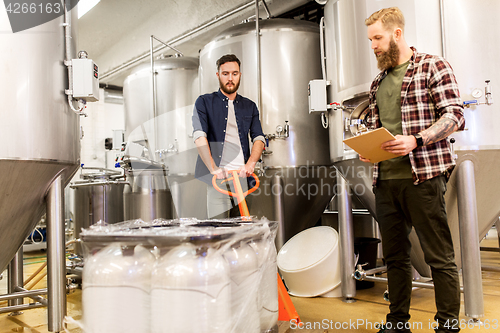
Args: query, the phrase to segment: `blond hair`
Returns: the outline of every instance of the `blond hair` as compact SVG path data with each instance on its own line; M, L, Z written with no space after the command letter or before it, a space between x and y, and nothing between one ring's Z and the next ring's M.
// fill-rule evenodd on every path
M401 28L404 33L405 20L404 15L398 7L391 7L389 8L385 8L378 11L374 13L369 17L365 21L365 25L369 26L380 20L384 29L389 30L393 29L396 27Z

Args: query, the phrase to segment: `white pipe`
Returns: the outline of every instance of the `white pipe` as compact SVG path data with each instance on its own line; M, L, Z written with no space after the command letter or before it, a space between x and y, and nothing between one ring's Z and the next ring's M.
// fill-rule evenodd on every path
M261 119L263 119L262 101L261 82L261 47L260 38L259 15L259 0L255 0L255 6L256 28L256 53L257 59L257 104L260 114Z
M320 21L319 28L320 26L320 52L321 60L322 76L323 80L327 80L326 69L326 65L325 61L326 59L325 55L324 36L324 27L325 29L324 22L324 16L323 16Z
M440 9L440 15L441 35L441 40L442 54L443 58L446 58L447 55L445 41L445 29L444 10L444 4L443 0L441 0L439 1Z
M325 48L324 41L324 28L325 30L324 21L324 17L325 16L321 17L319 26L320 28L320 51L322 74L322 79L327 81L326 66ZM327 113L323 112L322 114L321 112L321 120L323 128L327 129L329 126L329 119Z
M63 27L64 25L65 41L65 59L64 64L67 66L69 87L66 93L68 96L68 103L72 111L80 115L86 115L82 113L84 105L77 109L73 106L73 77L71 55L71 42L72 38L71 33L71 15L69 15L67 7L67 1L65 0L63 4L64 8L64 22ZM76 10L76 8L72 10Z

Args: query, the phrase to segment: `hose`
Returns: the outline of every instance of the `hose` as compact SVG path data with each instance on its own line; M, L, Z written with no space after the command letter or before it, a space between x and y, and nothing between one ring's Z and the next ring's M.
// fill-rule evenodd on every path
M44 241L44 237L40 230L38 228L34 228L36 229L31 233L30 238L31 242L34 244L39 244L43 242ZM41 236L41 240L38 242L35 241L33 236L35 231Z
M326 116L325 112L322 112L321 115L321 120L323 127L323 128L327 129L329 126L329 121L327 116Z

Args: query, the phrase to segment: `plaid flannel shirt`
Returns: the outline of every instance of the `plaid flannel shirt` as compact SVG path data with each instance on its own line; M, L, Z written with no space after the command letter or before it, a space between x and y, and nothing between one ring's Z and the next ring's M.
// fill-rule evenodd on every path
M449 118L457 124L459 130L463 130L465 125L462 104L458 87L452 68L444 58L417 52L412 46L413 54L402 83L401 96L402 129L404 135L413 135L427 129L442 117ZM416 185L441 174L445 174L448 178L456 164L452 157L448 140L444 139L435 143L416 148L409 154L414 184ZM370 115L368 119L373 129L381 127L376 99L376 94L380 84L387 74L387 70L378 74L372 83L369 96ZM374 165L373 176L373 184L375 187L378 177L378 163Z

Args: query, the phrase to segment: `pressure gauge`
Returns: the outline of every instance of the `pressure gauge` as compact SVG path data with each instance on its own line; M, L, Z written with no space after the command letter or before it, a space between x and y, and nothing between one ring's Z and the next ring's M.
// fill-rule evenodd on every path
M478 98L482 97L482 90L480 89L474 89L472 92L472 96L477 99Z

